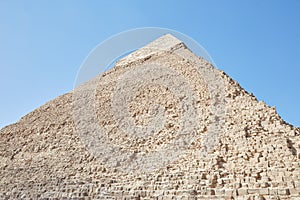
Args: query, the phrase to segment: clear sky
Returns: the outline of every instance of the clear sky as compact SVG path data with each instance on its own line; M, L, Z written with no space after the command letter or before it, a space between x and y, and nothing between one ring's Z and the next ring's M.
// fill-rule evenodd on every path
M139 0L101 1L57 1L26 1L0 0L0 7L0 127L16 122L19 118L57 96L72 90L77 72L80 66L91 50L98 44L113 35L129 29L145 27L161 27L173 29L183 33L195 39L207 50L219 68L223 70L239 83L248 91L253 93L259 100L263 100L271 106L276 106L278 112L287 122L300 127L300 19L300 1L295 0L283 1L268 0L234 1L213 0L207 1L159 0L143 1Z

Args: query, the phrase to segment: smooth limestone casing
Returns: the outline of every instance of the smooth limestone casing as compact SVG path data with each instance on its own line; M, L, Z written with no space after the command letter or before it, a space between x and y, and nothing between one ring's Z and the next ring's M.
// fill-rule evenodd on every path
M87 90L91 85L96 86L96 118L100 126L104 127L113 143L129 151L137 151L141 153L147 153L156 149L174 139L174 134L180 125L180 100L176 99L166 88L159 86L142 87L130 104L130 113L137 124L147 125L149 118L148 114L149 104L154 99L165 108L167 115L165 128L157 134L145 139L133 138L119 130L111 111L111 96L115 89L119 77L127 71L145 64L158 64L168 66L181 72L189 81L199 103L194 107L200 110L201 120L195 126L199 127L194 143L189 147L184 155L156 171L135 173L120 170L109 165L89 151L82 139L77 133L73 116L74 110L74 91L58 97L26 115L18 122L0 130L0 199L7 199L295 199L300 199L300 130L284 122L276 112L276 110L257 100L253 95L248 93L222 71L217 71L224 81L226 117L222 134L218 136L216 145L204 156L199 156L199 150L203 147L201 142L209 124L209 107L210 99L207 85L201 76L193 71L196 67L214 68L206 60L197 57L188 50L183 43L170 35L166 35L118 62L115 67L76 89L77 90Z

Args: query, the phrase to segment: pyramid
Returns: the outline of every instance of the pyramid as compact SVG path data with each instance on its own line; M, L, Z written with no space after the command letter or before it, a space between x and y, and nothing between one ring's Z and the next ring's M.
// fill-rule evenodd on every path
M300 199L300 129L285 122L277 113L275 109L258 100L223 72L204 59L193 54L184 43L171 35L164 35L146 46L118 61L114 67L76 88L71 92L58 97L23 117L19 121L0 130L0 199L178 199Z

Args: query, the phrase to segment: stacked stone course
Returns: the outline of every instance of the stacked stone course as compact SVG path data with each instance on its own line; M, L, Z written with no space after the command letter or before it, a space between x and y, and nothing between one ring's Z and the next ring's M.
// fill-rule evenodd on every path
M213 148L203 157L198 156L201 142L192 145L186 154L158 170L150 172L127 172L121 171L107 165L90 153L77 134L72 114L73 92L60 96L25 116L18 122L0 130L0 199L73 199L79 200L102 199L158 199L180 199L184 200L205 199L236 199L241 200L268 199L300 199L300 129L286 123L277 113L275 108L270 107L247 92L223 72L219 71L224 81L226 92L226 119L224 131ZM115 126L109 110L109 96L118 77L128 69L138 66L138 64L155 62L169 65L179 63L188 78L202 82L187 71L194 65L190 60L181 60L172 54L182 52L197 61L198 65L214 67L205 60L194 55L181 43L169 36L164 36L169 40L174 40L176 44L170 47L166 52L140 50L118 62L114 68L106 72L90 82L99 81L96 95L97 103L102 109L97 111L99 116L99 124L110 129L116 143L127 141L132 142L130 148L139 148L153 151L158 144L145 142L143 147L137 142L124 137L116 130L109 126ZM155 95L158 90L167 101L173 101L164 89L157 88L152 90L148 88L147 92L141 91L139 102L144 101L142 94ZM204 94L205 87L195 85L194 88L202 103L210 99ZM167 143L170 137L167 130L156 138L163 143ZM201 134L205 134L207 119L203 118L203 126L197 141L201 141ZM166 106L169 112L175 115L178 109ZM133 101L132 107L143 110L143 106L139 108ZM206 108L202 108L202 113L207 113ZM177 126L174 120L175 126L165 127L171 129ZM160 45L156 40L153 44ZM138 112L133 115L138 116Z

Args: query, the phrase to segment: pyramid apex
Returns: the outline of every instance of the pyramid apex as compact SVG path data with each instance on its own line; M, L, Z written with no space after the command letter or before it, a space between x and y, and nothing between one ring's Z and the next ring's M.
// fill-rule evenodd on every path
M116 65L117 66L125 65L140 59L146 58L147 57L158 52L165 51L173 51L180 48L185 47L185 44L180 40L171 34L166 34L154 40L148 44L134 52L125 57L117 62Z
M162 36L153 41L144 47L145 48L149 48L158 49L166 51L172 50L175 47L183 44L183 42L171 34L166 34Z

